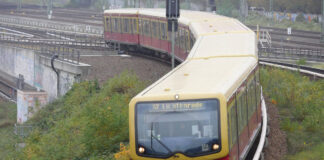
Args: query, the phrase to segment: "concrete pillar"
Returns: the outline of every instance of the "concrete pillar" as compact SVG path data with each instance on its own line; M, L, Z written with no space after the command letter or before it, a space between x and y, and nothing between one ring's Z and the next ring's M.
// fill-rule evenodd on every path
M18 124L22 124L28 120L30 118L40 109L47 104L47 93L42 91L40 92L30 91L18 90L17 93L17 122Z

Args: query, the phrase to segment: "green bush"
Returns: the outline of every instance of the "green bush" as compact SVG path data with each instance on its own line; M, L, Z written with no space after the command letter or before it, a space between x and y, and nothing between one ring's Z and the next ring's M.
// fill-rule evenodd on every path
M298 65L306 65L306 59L304 58L299 59L296 63Z
M218 4L215 4L220 6L217 8L217 12L218 14L231 17L232 16L232 12L235 8L234 4L229 0L223 0L216 3Z
M14 130L14 127L13 127L16 122L17 118L16 119L17 112L17 108L15 104L10 102L2 102L0 99L0 156L1 158L0 159L9 159L10 155L14 154L15 150L16 150L15 145L17 141L17 137L13 134Z
M102 159L112 159L112 153L119 151L119 146L120 142L128 142L128 104L131 98L145 87L143 83L139 81L135 75L128 72L123 72L118 76L111 79L100 88L96 82L84 82L74 85L70 91L62 98L48 105L43 109L32 119L28 123L35 126L33 133L26 139L26 146L22 151L17 153L12 159Z
M309 150L310 149L301 152L293 156L288 156L287 159L290 160L316 160L314 159L323 160L324 158L324 143L321 143L321 144L314 146L313 149ZM310 144L303 144L306 146Z
M324 98L324 80L312 81L307 77L302 75L297 72L288 71L274 68L261 68L261 82L264 90L264 94L277 104L280 114L281 120L281 127L287 134L288 150L290 155L293 155L299 152L308 150L308 152L316 152L316 148L313 149L313 147L324 141ZM312 159L320 159L318 157Z
M296 16L296 21L299 22L305 22L305 16L304 18L303 14L298 14L297 18Z

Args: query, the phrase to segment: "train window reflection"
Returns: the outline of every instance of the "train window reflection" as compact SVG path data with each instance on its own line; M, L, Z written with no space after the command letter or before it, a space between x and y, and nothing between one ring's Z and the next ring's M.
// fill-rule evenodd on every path
M219 104L217 100L201 100L199 101L170 102L160 103L141 103L136 105L136 109L137 113L136 117L137 121L136 125L137 127L137 144L142 147L146 148L146 154L151 155L169 155L175 152L181 152L186 155L191 156L203 153L214 152L211 148L213 144L220 144L219 117Z

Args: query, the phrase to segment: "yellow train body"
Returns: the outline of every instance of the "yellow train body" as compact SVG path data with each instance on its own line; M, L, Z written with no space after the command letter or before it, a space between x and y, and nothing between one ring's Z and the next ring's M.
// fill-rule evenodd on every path
M252 77L255 86L259 85L256 77L258 62L256 37L254 32L235 19L204 12L190 11L181 11L180 24L188 27L195 39L195 42L189 53L180 65L171 71L156 82L148 87L132 99L129 105L129 111L130 155L132 159L137 160L175 159L180 160L185 160L189 159L198 160L204 159L208 160L221 159L237 159L244 154L239 145L237 154L233 148L240 137L236 137L234 144L233 131L231 128L233 122L228 118L233 114L229 105L236 101L238 95L249 86L250 82L247 78ZM107 10L105 14L113 13L121 16L134 14L154 18L154 21L165 18L165 13L164 9L119 9L117 10ZM178 142L176 138L186 134L191 134L198 139L203 137L209 142L202 142L200 147L192 148L178 144L172 144L172 139L174 139L174 143ZM195 115L187 113L190 111L199 113L201 119L204 115L211 115L216 112L215 117L208 117L204 121L191 122L190 116L186 117L185 115ZM163 139L167 135L176 135L168 140L167 144ZM260 120L255 127L251 131L258 131ZM218 122L210 122L210 124L199 124L216 119ZM171 121L182 116L182 121ZM156 121L160 117L164 117L163 121ZM211 107L207 104L214 104L218 107ZM185 138L183 138L183 142L190 144ZM175 127L179 126L179 132L170 130L178 130ZM254 111L258 114L258 105ZM141 29L141 24L137 24L140 31ZM190 154L191 150L198 154ZM176 116L167 116L172 113ZM193 133L184 133L185 130ZM199 110L197 106L204 108ZM145 137L141 141L139 137ZM256 98L258 92L255 91ZM145 131L140 129L145 127ZM242 148L248 148L247 145ZM143 145L147 143L151 145ZM252 139L255 137L248 137Z

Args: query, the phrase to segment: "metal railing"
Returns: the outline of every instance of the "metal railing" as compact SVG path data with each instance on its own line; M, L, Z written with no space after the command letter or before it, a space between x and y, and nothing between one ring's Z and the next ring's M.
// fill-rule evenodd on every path
M291 59L296 60L303 59L313 61L317 61L324 62L324 50L322 49L318 49L310 50L312 49L294 48L278 48L270 47L264 48L260 47L259 50L259 57L262 58L266 58L285 59Z
M49 30L56 31L60 31L77 33L101 35L103 34L103 28L98 26L94 26L81 24L76 24L59 22L55 22L47 20L42 20L30 18L23 17L9 16L0 16L0 24L7 26L12 26L24 28L30 28L49 31Z
M20 137L24 138L28 136L32 131L33 130L33 126L29 125L25 125L15 124L14 127L14 134Z
M11 37L3 36L0 33L0 40L1 44L5 44L7 46L11 46L13 47L27 49L32 50L39 54L47 57L51 57L54 55L59 55L58 59L62 61L69 62L67 63L79 64L80 60L80 50L78 49L73 48L69 47L65 47L67 43L69 45L73 44L70 42L62 41L61 42L49 40L44 41L40 40L27 39ZM79 42L77 43L73 43L75 46L86 44L87 42L81 43L83 42ZM96 46L96 44L92 44L92 48Z
M268 31L269 30L260 30L259 33L259 43L260 43L262 47L271 47L272 42L271 37Z
M67 45L71 46L82 47L106 47L106 44L103 38L87 37L74 37L71 35L59 33L60 34L50 34L53 35L57 38L53 39L42 39L38 38L38 39L33 38L29 38L19 34L15 34L3 32L0 32L0 40L2 41L23 43L28 44L26 43L33 44L53 45L63 45L67 46Z

